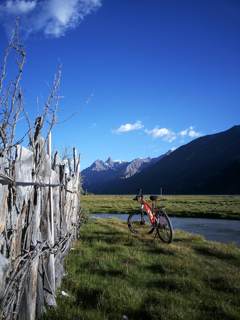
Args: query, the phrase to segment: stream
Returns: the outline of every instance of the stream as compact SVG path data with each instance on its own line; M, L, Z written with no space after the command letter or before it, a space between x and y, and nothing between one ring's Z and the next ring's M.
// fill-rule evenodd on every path
M240 245L240 220L215 219L194 218L174 217L170 217L174 229L181 229L188 232L202 235L208 240L216 241L224 243L230 243L234 242L235 244ZM117 218L126 222L129 214L93 214L92 216L95 218Z

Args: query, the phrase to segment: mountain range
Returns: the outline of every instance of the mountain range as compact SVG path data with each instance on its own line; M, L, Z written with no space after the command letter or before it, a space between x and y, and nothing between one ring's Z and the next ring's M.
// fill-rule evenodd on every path
M110 156L106 161L96 160L91 166L87 168L82 171L83 185L83 189L90 192L99 193L103 186L107 185L109 183L119 180L124 180L129 178L140 172L145 169L152 166L154 164L170 153L170 150L168 153L159 157L155 158L150 158L150 157L142 159L140 158L135 159L129 162L125 161L113 161Z
M233 127L226 131L210 135L203 136L194 140L187 144L180 147L174 151L167 153L156 158L136 159L130 162L114 161L110 158L105 161L97 160L88 168L82 171L83 183L83 188L90 192L102 194L126 194L130 193L134 194L138 188L143 188L144 193L159 193L161 188L165 194L236 194L240 193L240 125Z

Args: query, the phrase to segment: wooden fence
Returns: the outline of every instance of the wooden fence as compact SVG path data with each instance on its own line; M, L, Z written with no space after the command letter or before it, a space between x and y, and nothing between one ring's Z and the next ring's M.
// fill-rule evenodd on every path
M64 257L70 248L72 242L77 236L80 224L80 183L79 172L80 160L73 149L73 159L65 163L58 160L56 155L51 159L51 133L47 142L41 137L36 125L33 139L29 148L18 145L14 146L14 155L11 160L3 153L0 157L0 284L1 314L0 318L8 320L17 319L31 320L39 318L46 306L55 306L56 290L59 286L64 273L63 264Z

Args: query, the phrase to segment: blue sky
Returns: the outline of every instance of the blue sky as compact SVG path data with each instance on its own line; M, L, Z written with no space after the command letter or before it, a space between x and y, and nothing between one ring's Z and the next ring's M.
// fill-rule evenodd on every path
M1 53L7 42L7 35L12 26L13 16L18 14L22 21L22 33L27 54L27 61L24 72L23 87L25 94L26 108L33 118L38 112L36 101L38 96L39 105L43 104L48 92L48 87L60 62L63 67L63 76L60 93L62 97L58 117L60 123L53 130L54 147L61 150L65 147L76 146L82 155L82 169L97 159L105 159L110 155L113 159L128 160L138 157L156 156L190 141L198 136L222 131L239 123L240 109L240 2L236 0L106 0L29 0L2 0L0 4L0 45Z

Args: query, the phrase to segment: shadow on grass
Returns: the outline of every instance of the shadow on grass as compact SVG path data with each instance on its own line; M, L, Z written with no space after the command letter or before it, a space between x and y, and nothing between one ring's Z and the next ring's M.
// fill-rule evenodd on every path
M170 281L165 279L163 280L156 280L148 282L148 287L150 288L154 288L170 291L172 292L175 291L181 292L179 291L185 291L184 288L177 283L173 281Z
M92 309L97 307L101 294L102 296L103 291L99 289L83 288L78 288L76 292L76 303L84 309Z
M152 265L144 267L147 269L147 270L152 272L153 273L162 274L166 274L166 270L165 269L162 265L158 264L154 264Z
M182 294L188 294L191 292L200 292L200 288L199 284L192 279L184 279L184 280L178 277L169 278L165 278L159 279L152 281L149 282L148 285L149 288L153 288L165 290L171 292L178 292Z
M122 270L112 269L104 269L97 265L97 263L93 262L87 262L85 263L81 263L80 267L78 270L78 272L82 273L84 270L91 274L92 276L97 275L95 276L110 277L125 277L125 275L123 271Z
M202 319L209 320L213 320L211 319L218 320L235 320L239 319L239 314L236 314L237 312L230 308L226 308L223 304L213 301L212 303L208 304L203 303L203 304L200 309L202 314Z
M97 249L99 251L97 252L108 253L113 253L117 251L117 250L118 249L113 246L107 246L105 247L101 247Z
M113 269L107 270L99 269L95 268L97 269L91 269L91 273L94 275L96 275L104 277L124 277L124 275L123 271L119 270L115 270Z
M126 313L126 314L128 318L129 319L134 320L138 320L142 319L147 320L151 320L153 319L151 313L146 310L145 309L145 305L143 304L141 308L138 310L128 310ZM161 319L160 316L159 319Z
M175 255L175 252L164 247L160 247L162 248L153 248L145 250L146 252L147 253L159 255L161 254L169 256L171 256Z
M226 293L231 293L240 295L240 284L235 283L233 279L232 281L231 278L228 282L224 277L217 277L209 279L206 281L208 285L210 285L211 288L217 291L220 291Z
M233 254L230 252L225 252L222 250L217 249L219 248L213 247L201 246L197 246L193 249L198 253L205 256L211 256L220 259L224 259L230 261L228 260L236 261L240 262L238 257L237 257Z

